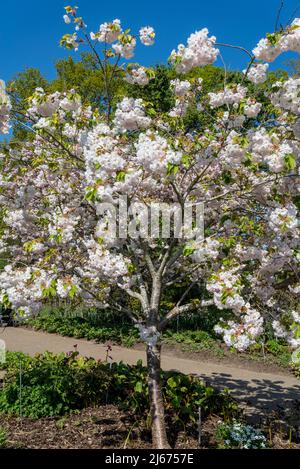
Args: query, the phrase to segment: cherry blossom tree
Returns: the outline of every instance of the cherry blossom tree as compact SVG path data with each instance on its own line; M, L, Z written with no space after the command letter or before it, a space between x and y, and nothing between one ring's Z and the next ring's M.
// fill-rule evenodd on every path
M0 99L0 130L7 133L10 120L26 115L33 138L2 151L1 202L4 215L0 250L7 263L0 275L2 304L12 308L19 319L34 314L51 298L69 299L99 309L110 308L131 318L146 345L153 442L155 448L169 448L166 430L160 376L160 336L172 319L189 311L202 312L209 304L233 313L230 321L221 320L216 329L228 345L242 351L258 340L270 322L276 335L284 338L294 347L300 346L299 281L300 252L298 219L299 199L300 78L289 78L268 86L268 63L287 50L300 51L300 19L295 19L291 26L266 37L250 52L242 47L219 43L205 28L190 35L186 45L181 44L171 53L169 61L178 74L170 85L175 105L169 112L158 113L148 101L126 97L113 107L112 84L115 77L145 88L153 77L153 71L139 65L125 62L133 56L138 39L123 28L119 19L101 25L98 31L89 33L76 8L66 7L65 24L75 24L75 32L64 36L60 43L71 50L88 45L94 53L105 82L104 113L92 110L75 91L48 94L41 88L36 89L26 109L11 108L10 99L2 85ZM234 47L249 58L240 82L228 84L225 77L223 89L205 94L202 90L202 81L189 76L190 70L216 62L222 47ZM190 207L204 205L204 239L183 223L178 233L176 220L184 218ZM200 115L206 116L206 129L186 132L182 119L190 107L195 105ZM153 44L156 34L151 26L140 28L139 39L146 47ZM166 218L160 214L154 230L150 212L153 207L165 208L172 218L165 231ZM182 291L178 301L170 306L164 301L170 287ZM264 102L257 101L263 82L265 91Z

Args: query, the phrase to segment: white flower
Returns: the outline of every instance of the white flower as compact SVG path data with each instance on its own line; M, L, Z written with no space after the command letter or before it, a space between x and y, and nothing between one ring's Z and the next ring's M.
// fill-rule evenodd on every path
M297 208L293 204L289 204L287 207L277 208L270 213L269 220L270 227L276 232L281 232L291 230L295 230L298 226L299 221L297 218Z
M63 17L64 21L66 24L70 24L71 22L71 20L69 16L68 15L64 15Z
M188 39L187 47L181 44L179 44L177 51L173 50L170 57L171 62L175 63L176 71L179 73L186 73L195 67L211 64L216 60L219 53L219 50L214 47L216 40L214 36L208 38L208 29L205 28L192 34Z
M269 66L268 64L253 64L248 72L247 77L252 83L257 84L263 83L266 81L267 77L267 73ZM242 71L245 75L246 71L246 70Z
M292 23L291 26L281 33L261 39L256 47L253 51L253 53L258 60L263 60L267 62L272 62L283 52L289 51L289 50L293 51L300 52L300 19L296 18Z
M135 38L131 36L127 36L126 41L118 42L119 43L113 45L112 47L117 55L119 55L124 58L129 59L133 57L136 44L136 40Z
M149 82L149 78L147 74L147 69L144 67L140 67L127 71L127 74L124 80L131 84L137 84L141 86L146 86Z
M145 110L142 99L124 98L119 104L118 102L116 113L115 112L114 124L117 129L122 131L131 130L137 130L141 128L145 128L149 127L151 123L151 119L145 115Z
M236 89L232 89L227 87L222 91L217 93L210 92L208 94L210 102L210 107L215 108L225 105L230 105L239 104L246 96L247 92L247 88L239 84Z
M7 134L9 131L9 119L11 107L10 99L9 98L5 91L5 84L1 79L0 82L0 134Z
M145 46L149 46L154 44L155 34L154 30L152 27L148 26L146 27L142 27L139 32L140 40Z
M191 88L191 84L189 81L185 80L183 80L175 79L170 82L172 88L175 95L176 96L181 97L185 96L189 92Z
M92 32L90 35L92 40L96 39L100 42L112 43L116 41L121 33L122 31L121 24L119 19L115 19L110 23L104 22L106 23L101 24L97 33Z

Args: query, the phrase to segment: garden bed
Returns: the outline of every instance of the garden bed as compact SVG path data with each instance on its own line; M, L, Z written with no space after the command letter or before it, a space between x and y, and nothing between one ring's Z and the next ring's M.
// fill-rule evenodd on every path
M92 407L87 408L77 413L58 418L42 418L37 420L0 414L0 427L6 432L6 441L5 448L12 449L125 449L151 449L150 431L142 426L135 425L131 415L112 405L104 405L96 408ZM198 435L181 432L173 433L169 428L168 433L173 443L173 447L179 449L208 449L218 448L218 442L216 438L216 431L220 421L220 417L211 414L202 424L201 446L198 442ZM300 449L300 443L290 442L287 436L276 432L272 437L271 449Z

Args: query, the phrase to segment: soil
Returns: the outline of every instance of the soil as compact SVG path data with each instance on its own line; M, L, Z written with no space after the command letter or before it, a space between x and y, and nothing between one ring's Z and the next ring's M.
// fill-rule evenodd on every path
M121 411L116 406L108 405L95 408L87 408L80 412L59 418L44 418L36 420L4 415L0 415L0 425L7 433L6 448L19 449L100 449L151 448L151 442L149 430L137 424L131 416ZM197 448L198 444L195 438L179 433L170 437L176 439L174 448Z
M59 418L44 418L37 420L16 417L0 414L0 427L6 431L7 435L6 448L15 449L141 449L151 449L150 430L136 424L131 416L121 411L116 406L108 405L95 408L87 408L80 412ZM178 449L217 448L217 443L215 436L215 431L220 420L219 416L211 415L202 423L201 444L199 448L197 432L191 430L185 433L181 431L175 433L168 429L168 434L174 448ZM300 443L290 443L287 435L275 433L272 439L272 449L300 449Z

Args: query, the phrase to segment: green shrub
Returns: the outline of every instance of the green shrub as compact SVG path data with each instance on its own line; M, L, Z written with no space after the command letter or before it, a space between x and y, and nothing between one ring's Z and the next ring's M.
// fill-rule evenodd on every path
M146 422L149 412L149 404L147 380L147 371L140 360L136 365L132 366L122 363L114 363L110 364L86 358L80 357L77 352L55 355L48 352L33 358L22 354L9 353L6 368L6 374L4 384L0 392L0 411L17 415L21 412L24 417L38 418L49 416L57 416L92 405L98 405L108 403L117 405L121 408L127 410L139 420L143 418ZM227 391L219 392L212 388L205 386L196 376L189 376L173 371L168 371L161 374L166 413L169 420L185 423L194 422L200 405L204 415L214 413L228 419L238 415L238 407ZM22 385L20 389L20 364L22 373Z
M47 352L32 358L19 354L7 364L5 381L0 393L0 411L15 414L21 413L25 417L37 418L48 416L56 416L90 405L100 403L103 395L107 390L109 385L109 373L105 366L91 359L81 357L75 352L67 355L63 354L55 355Z
M34 328L36 330L42 330L51 333L56 333L65 336L73 337L79 339L84 338L88 340L93 340L104 343L108 341L126 346L132 346L138 341L139 337L138 331L134 326L127 324L121 324L113 326L101 325L103 326L93 326L88 319L80 317L65 317L53 315L40 315L39 317L27 320L27 325Z
M274 356L278 356L286 352L287 346L282 344L278 339L276 339L272 338L272 339L267 340L265 345L266 351L274 355Z

